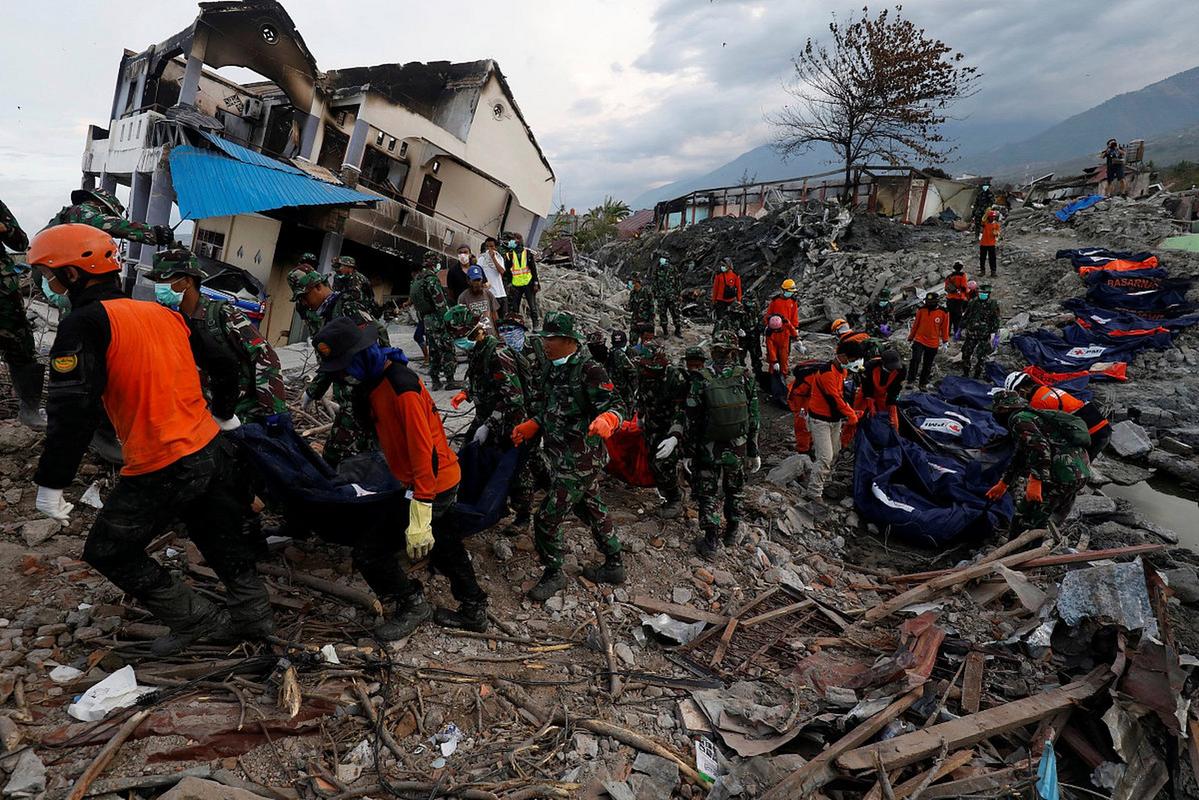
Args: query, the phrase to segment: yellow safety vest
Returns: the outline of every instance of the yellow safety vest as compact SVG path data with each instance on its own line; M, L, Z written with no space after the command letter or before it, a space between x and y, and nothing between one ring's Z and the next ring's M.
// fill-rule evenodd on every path
M511 285L518 287L522 287L528 285L532 279L532 273L527 262L527 249L522 249L518 254L514 252L511 257L512 259L512 266L510 271L511 277Z

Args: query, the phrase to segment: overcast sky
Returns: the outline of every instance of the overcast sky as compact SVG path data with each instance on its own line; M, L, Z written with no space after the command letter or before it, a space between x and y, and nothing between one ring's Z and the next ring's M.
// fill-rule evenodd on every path
M411 0L283 0L322 69L393 62L495 58L508 77L518 101L559 176L558 199L569 207L585 208L608 194L625 198L683 176L708 171L770 138L763 114L781 104L790 58L808 35L821 35L833 11L843 15L862 5L819 0L445 0L424 4ZM1009 0L987 4L969 0L909 0L904 11L984 70L979 93L958 110L975 121L1027 121L1029 134L1099 102L1194 66L1195 5L1189 0ZM0 195L27 228L37 230L63 204L70 189L78 185L84 133L89 122L106 125L121 48L139 51L185 27L196 14L196 4L183 0L4 0L0 39Z

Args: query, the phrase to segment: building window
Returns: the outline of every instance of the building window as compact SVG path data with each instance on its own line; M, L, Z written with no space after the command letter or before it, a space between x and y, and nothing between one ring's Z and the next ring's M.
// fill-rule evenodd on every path
M385 134L381 131L379 131L376 136L375 145L378 147L382 147L384 142Z
M387 144L387 150L390 152L394 152L398 140L394 137L389 137Z
M216 260L223 260L223 251L225 243L225 234L201 228L196 228L194 235L194 250L199 255Z
M408 142L400 142L399 156L402 158L406 156L408 147Z
M431 164L430 170L434 174L438 174L440 167L440 162L438 159L434 159Z
M346 123L348 114L347 110L343 109L337 112L336 117L336 124L340 127L344 127Z

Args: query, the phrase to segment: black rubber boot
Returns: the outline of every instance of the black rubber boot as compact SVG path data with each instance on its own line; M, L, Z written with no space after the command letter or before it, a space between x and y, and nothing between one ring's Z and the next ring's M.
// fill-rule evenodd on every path
M461 629L477 632L485 632L489 627L486 602L464 602L456 611L451 609L438 607L434 613L434 622L443 627Z
M698 537L695 541L695 549L700 556L706 559L710 559L715 556L719 548L720 544L715 531L707 531L704 536Z
M527 532L531 519L531 513L527 511L522 511L517 513L513 521L502 530L501 535L508 537L518 536Z
M526 595L529 599L538 602L543 602L566 587L566 577L560 568L548 568L547 566L538 582Z
M234 635L246 639L261 639L274 634L276 629L274 617L266 588L259 575L252 571L224 581L226 592L228 610L232 621Z
M433 610L427 601L422 591L410 596L407 600L397 600L395 612L382 623L375 628L375 635L386 641L396 641L407 637L423 622L430 619L433 615Z
M601 583L617 585L625 583L626 577L620 552L612 555L607 555L603 564L584 567L582 571L582 576L594 583Z
M155 639L150 646L151 654L160 657L173 655L202 640L227 641L233 638L232 622L227 611L215 605L194 591L179 579L173 578L168 585L145 592L137 598L155 617L170 628L170 633Z
M35 362L10 371L14 389L19 401L18 422L34 430L45 430L47 426L46 413L40 402L45 380L45 366Z
M683 512L681 497L676 496L672 498L670 497L665 498L665 503L658 509L658 517L665 519L675 519L680 517Z
M739 523L733 523L726 526L723 538L723 544L727 547L731 547L737 544L739 537Z

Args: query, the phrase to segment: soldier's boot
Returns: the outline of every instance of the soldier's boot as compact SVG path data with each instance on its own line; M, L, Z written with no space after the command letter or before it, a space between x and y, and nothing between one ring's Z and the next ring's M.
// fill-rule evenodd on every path
M433 618L435 623L443 627L462 629L477 632L485 632L489 626L487 614L487 602L463 602L457 610L439 607L435 610Z
M171 632L152 640L150 650L154 656L161 657L177 654L195 643L203 640L228 641L234 637L232 622L229 613L195 592L178 578L172 578L168 585L144 592L138 599L156 618L167 625Z
M265 586L259 575L251 570L231 578L225 577L223 581L226 591L227 606L235 635L244 639L263 639L274 634L276 629L274 616Z
M681 328L676 322L675 329L675 336L681 339L683 335L682 333Z
M666 496L665 501L658 511L658 515L663 519L674 519L678 518L682 515L683 511L681 499L681 495L676 493L672 496Z
M720 541L716 529L707 529L704 534L696 539L694 544L697 552L700 556L706 559L710 559L715 556L720 546Z
M383 622L374 629L375 636L385 641L397 641L408 636L423 622L430 619L433 615L433 610L421 590L405 599L397 600L395 611Z
M518 511L513 521L502 530L501 535L508 537L512 537L521 535L527 532L531 519L531 513L526 510Z
M603 564L587 566L582 569L582 575L591 582L617 585L625 583L626 576L621 553L606 555Z
M726 547L733 547L738 543L739 535L739 522L733 522L727 524L724 532L723 543Z
M531 600L538 602L543 602L566 587L566 577L560 568L547 567L536 585L529 590L526 596Z
M45 430L47 426L46 412L41 406L41 397L45 379L45 366L36 362L11 370L13 386L19 402L18 422L34 430Z

